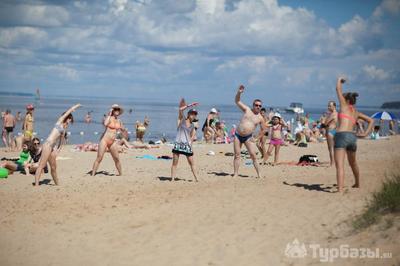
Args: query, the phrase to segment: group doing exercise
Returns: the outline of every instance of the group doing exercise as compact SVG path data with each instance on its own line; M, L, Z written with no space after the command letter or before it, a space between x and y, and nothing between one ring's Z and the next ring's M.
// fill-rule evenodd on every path
M366 137L372 130L374 123L373 119L364 114L357 111L355 107L358 94L354 92L343 93L342 86L347 80L343 77L338 77L336 85L336 91L340 108L337 113L335 101L329 101L328 106L329 112L322 122L326 138L331 166L336 165L337 191L342 193L344 185L344 168L346 155L355 180L353 187L360 188L360 171L356 160L357 142L357 137ZM243 114L232 135L233 149L233 177L237 177L239 173L242 146L245 146L255 169L257 178L261 178L260 165L265 165L274 150L274 164L278 164L280 147L284 144L281 131L289 126L278 113L267 115L260 99L253 100L251 108L241 101L241 96L245 91L245 87L240 85L235 96L235 103ZM63 113L58 119L46 140L41 144L39 139L33 136L33 105L27 106L27 112L23 125L23 140L22 151L18 161L2 161L0 166L13 171L24 170L27 175L31 173L35 175L34 185L38 187L41 176L48 171L48 165L55 185L59 184L56 159L65 141L67 129L74 120L72 113L79 108L81 104L76 104ZM171 181L176 181L177 166L180 156L185 156L191 169L195 181L199 182L194 159L193 143L196 139L197 121L198 111L194 108L198 105L197 101L188 105L182 98L178 107L177 133L172 150ZM106 152L110 152L119 176L123 174L119 153L119 147L118 135L127 131L119 117L123 112L123 108L115 103L103 120L104 130L97 148L97 154L90 175L95 176ZM218 132L218 127L213 129L210 125L214 115L218 111L213 108L208 115L202 130L203 130L206 142ZM139 120L136 124L137 138L143 140L144 133L150 123L147 116L142 124ZM367 128L361 133L354 130L356 125L360 119L368 124ZM296 134L297 139L292 141L300 143L303 136L301 132ZM262 162L258 164L257 151L261 152ZM266 143L268 134L269 140L268 149ZM9 126L10 121L3 119ZM28 142L33 148L29 149Z

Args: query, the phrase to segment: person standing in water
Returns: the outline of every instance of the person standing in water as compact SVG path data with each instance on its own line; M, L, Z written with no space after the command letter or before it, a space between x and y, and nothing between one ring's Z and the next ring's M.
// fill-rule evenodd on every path
M355 183L352 188L360 188L360 171L356 159L357 143L357 137L366 137L372 129L374 124L373 119L366 115L357 111L354 106L356 103L356 98L358 97L358 93L349 92L344 94L342 90L342 85L346 80L342 77L337 78L336 90L340 106L340 110L338 114L338 125L334 139L334 156L336 168L337 184L338 192L343 192L344 182L344 159L346 154L355 179ZM355 134L354 129L358 118L368 122L368 129L363 133Z
M34 110L34 106L32 104L28 104L26 107L27 112L24 118L22 126L23 134L24 141L31 141L33 137L34 125L34 118L33 114Z
M238 89L237 93L235 97L235 102L239 109L243 111L243 115L236 129L234 141L234 172L233 177L236 177L238 174L240 163L241 148L243 144L245 145L253 162L254 167L257 173L258 179L260 176L258 164L257 165L256 152L257 148L255 143L251 141L252 135L259 124L261 128L260 133L258 139L261 140L263 135L266 131L265 123L266 122L260 111L262 107L262 101L258 99L253 101L253 108L248 107L248 106L241 102L240 98L245 89L244 85L240 85Z
M121 121L118 117L123 113L123 109L117 104L112 105L110 110L104 121L105 130L102 136L99 144L98 149L97 157L93 165L91 175L93 177L96 173L100 163L102 160L106 151L109 150L111 155L113 159L118 172L118 175L122 175L122 169L121 164L119 158L118 146L115 140L118 132L124 127Z
M329 101L328 104L328 115L325 121L325 127L326 131L325 131L330 159L330 166L334 166L334 138L336 133L336 129L338 120L338 115L336 109L336 103L333 101Z
M177 135L175 141L174 146L172 150L173 155L173 159L171 169L171 181L175 181L176 175L176 171L180 155L185 155L190 166L194 177L196 182L198 181L194 165L192 143L195 138L196 132L195 128L193 123L197 121L197 116L198 112L194 109L190 109L185 118L184 112L186 109L197 105L198 103L195 102L191 104L187 105L184 99L181 99L179 107Z
M48 162L50 164L51 174L55 185L59 185L59 182L57 174L56 162L56 158L58 154L65 139L66 131L69 125L74 121L72 113L82 105L76 104L69 109L60 116L50 133L47 139L42 146L42 150L38 168L36 169L35 178L35 186L39 186L39 181L42 173Z

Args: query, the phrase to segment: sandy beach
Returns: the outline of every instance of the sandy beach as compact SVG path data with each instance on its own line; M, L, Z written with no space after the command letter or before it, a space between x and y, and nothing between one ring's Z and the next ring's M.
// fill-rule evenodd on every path
M107 153L99 169L105 172L94 177L87 175L97 154L93 152L74 152L71 145L64 147L57 162L61 186L54 186L49 173L42 180L42 185L38 188L31 186L34 178L15 173L7 179L0 179L0 265L320 265L320 257L313 257L312 249L308 249L306 258L290 258L284 254L287 244L296 240L307 245L317 244L324 248L338 248L341 244L356 248L364 247L392 253L392 259L335 259L334 265L398 265L400 261L400 221L396 217L392 226L388 231L376 226L359 233L351 233L351 221L355 215L360 214L372 192L378 190L387 173L400 161L400 137L396 136L386 140L359 140L357 156L361 170L361 189L352 189L353 179L350 169L346 163L345 194L332 193L336 179L334 167L299 166L290 165L263 166L261 171L264 178L256 179L253 167L242 162L239 178L232 179L232 158L224 153L233 151L233 145L215 145L197 144L194 149L200 183L190 182L192 176L185 158L181 157L178 169L179 181L169 182L171 161L139 159L135 157L147 154L156 155L171 155L169 146L151 150L133 150L121 155L124 176L115 176L116 171L111 156ZM316 154L323 163L329 161L326 143L311 144L307 149L290 146L281 148L281 161L296 162L302 154ZM2 150L0 157L10 157L19 155ZM205 155L210 150L214 150L215 156Z

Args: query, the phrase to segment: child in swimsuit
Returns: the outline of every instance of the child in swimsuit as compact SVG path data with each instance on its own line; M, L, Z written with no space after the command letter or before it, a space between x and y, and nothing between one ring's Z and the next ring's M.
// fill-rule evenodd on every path
M284 144L284 142L282 136L282 131L283 127L286 127L286 124L278 113L276 113L273 117L271 121L271 125L269 122L266 126L271 128L271 136L269 146L267 152L264 154L263 159L263 165L267 164L268 157L272 155L272 150L275 148L274 164L277 164L279 160L279 156L280 146Z

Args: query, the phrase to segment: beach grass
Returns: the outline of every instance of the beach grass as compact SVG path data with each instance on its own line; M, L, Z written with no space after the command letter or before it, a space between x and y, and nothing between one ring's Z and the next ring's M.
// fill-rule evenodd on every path
M385 180L380 190L374 193L371 200L367 204L366 210L353 221L353 227L357 232L379 222L382 217L387 214L393 214L397 215L400 214L400 170L398 170Z

